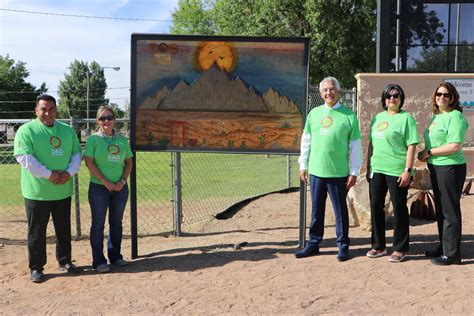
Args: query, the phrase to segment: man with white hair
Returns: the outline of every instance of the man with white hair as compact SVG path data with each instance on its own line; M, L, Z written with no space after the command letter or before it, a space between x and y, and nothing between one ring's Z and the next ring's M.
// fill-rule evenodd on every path
M319 253L319 246L324 236L324 222L326 199L329 192L334 211L337 238L336 243L339 250L337 257L337 261L344 261L349 259L349 222L346 198L348 190L355 184L362 161L361 135L357 118L354 112L339 102L340 85L337 79L333 77L325 77L319 85L320 93L326 103L311 110L307 117L301 140L301 153L298 161L300 165L300 177L303 182L307 182L309 174L312 203L312 211L309 232L309 240L306 246L294 254L298 258L310 257Z

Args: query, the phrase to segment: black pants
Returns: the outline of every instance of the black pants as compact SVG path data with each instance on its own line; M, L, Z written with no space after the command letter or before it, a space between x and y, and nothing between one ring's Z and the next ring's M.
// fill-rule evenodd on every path
M466 164L457 165L439 166L428 164L434 195L439 236L444 256L460 258L461 254L460 248L461 244L462 226L462 219L461 215L460 202L463 186L466 176Z
M46 201L25 199L25 206L28 223L28 250L29 266L30 270L37 270L42 271L47 259L46 248L46 231L50 215L51 213L53 221L56 237L56 258L59 264L71 263L71 228L70 223L71 201L71 197L62 200Z
M407 204L407 196L409 186L405 187L399 187L398 177L391 176L379 173L374 173L369 185L371 213L372 231L371 240L373 249L382 250L386 248L385 223L385 216L384 209L386 192L389 191L391 200L394 210L394 216L395 222L393 244L393 251L406 252L409 250L409 216Z

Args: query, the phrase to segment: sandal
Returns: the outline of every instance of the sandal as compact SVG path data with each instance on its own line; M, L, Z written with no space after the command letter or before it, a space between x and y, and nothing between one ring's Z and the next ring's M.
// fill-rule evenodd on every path
M372 249L366 253L367 257L372 258L376 258L381 257L387 255L387 249L379 250Z
M389 262L398 263L403 261L406 257L405 253L399 252L393 252L389 259L388 260Z

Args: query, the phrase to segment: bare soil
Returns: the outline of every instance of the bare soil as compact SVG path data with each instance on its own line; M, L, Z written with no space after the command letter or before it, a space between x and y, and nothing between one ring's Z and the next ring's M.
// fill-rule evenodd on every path
M411 246L408 259L401 263L389 263L386 257L371 259L364 255L370 248L370 232L357 227L351 227L351 260L341 263L336 260L335 234L332 222L332 208L327 209L326 235L319 256L296 260L294 255L298 242L298 221L299 193L270 195L254 201L228 220L213 219L186 227L183 237L162 236L139 238L139 257L126 268L114 268L110 274L98 274L90 268L90 246L87 240L73 242L74 262L84 270L79 274L73 275L57 271L54 255L54 244L48 244L48 262L45 268L47 278L44 283L34 284L29 279L26 245L0 244L0 305L2 314L264 314L457 314L474 314L474 195L462 197L463 225L463 264L443 267L433 265L423 254L425 250L434 248L437 235L436 223L413 220L411 224ZM389 246L394 231L387 230Z

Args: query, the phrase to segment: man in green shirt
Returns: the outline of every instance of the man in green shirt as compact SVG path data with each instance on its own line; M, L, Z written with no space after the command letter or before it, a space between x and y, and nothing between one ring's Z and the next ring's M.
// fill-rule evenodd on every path
M316 255L319 251L319 245L323 238L324 232L324 221L326 200L329 192L333 206L336 224L336 243L339 250L336 260L341 261L349 260L349 229L348 210L346 200L347 192L355 183L362 161L361 136L356 114L339 103L340 84L335 77L327 77L321 81L319 88L325 104L311 110L307 117L301 141L301 151L299 159L301 180L306 183L309 173L312 204L312 212L308 243L306 247L296 252L295 257L300 258Z
M29 265L32 282L40 282L44 281L43 267L46 263L46 231L50 215L51 213L56 235L56 257L60 269L70 272L76 272L77 268L72 264L71 255L71 230L70 225L71 197L73 190L71 177L79 171L81 160L81 151L78 139L74 131L70 126L56 121L57 112L55 99L48 95L42 95L37 98L35 112L37 119L23 125L17 131L14 142L14 156L21 166L21 190L25 201L25 205L28 222L28 243Z

